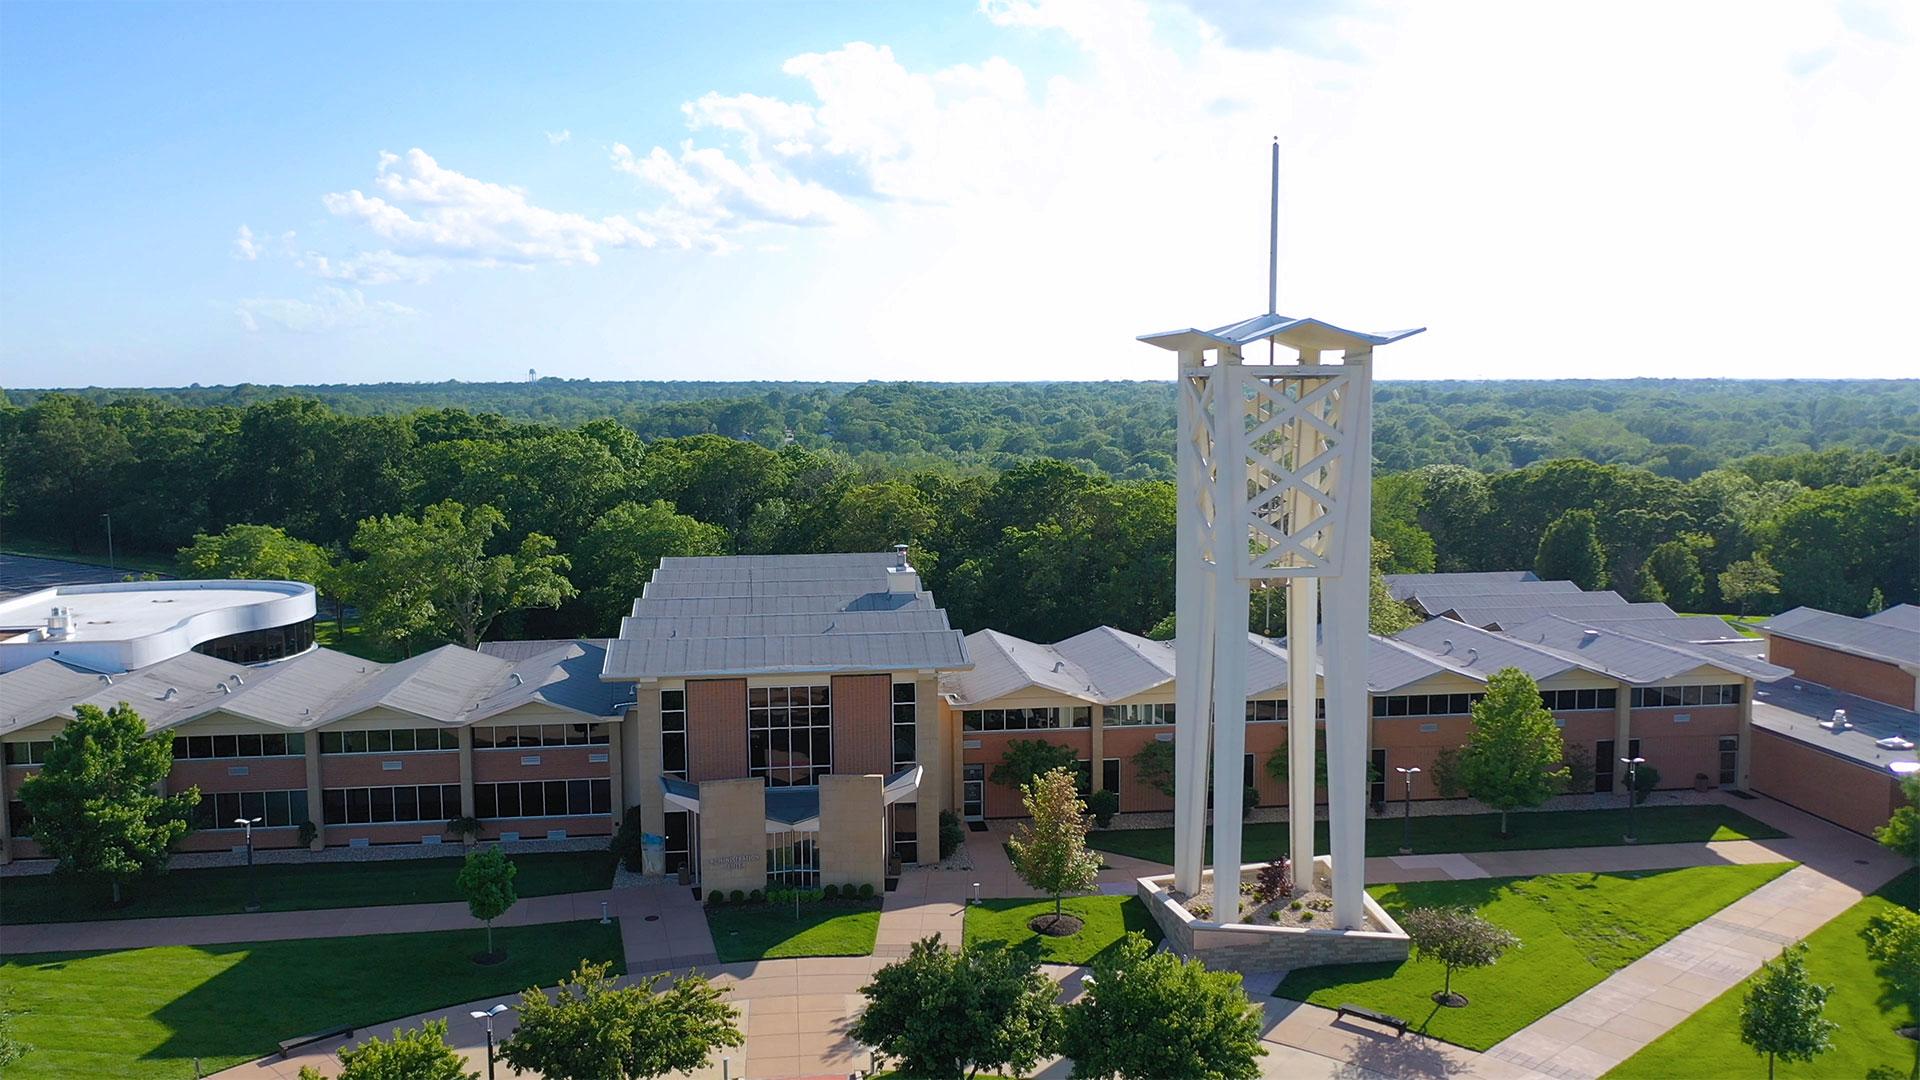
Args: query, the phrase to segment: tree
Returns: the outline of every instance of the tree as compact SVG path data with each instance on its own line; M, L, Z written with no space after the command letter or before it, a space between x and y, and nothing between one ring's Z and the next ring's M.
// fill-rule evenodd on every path
M1875 830L1874 837L1878 842L1912 861L1920 862L1920 774L1911 774L1901 780L1901 788L1908 805L1897 808L1887 823Z
M1085 997L1065 1010L1062 1052L1073 1061L1073 1077L1124 1078L1194 1077L1251 1078L1260 1076L1262 1010L1247 999L1239 972L1208 970L1201 961L1154 950L1143 935L1130 931L1117 946L1095 958Z
M1767 1056L1770 1080L1774 1075L1776 1059L1788 1061L1810 1061L1831 1048L1832 1035L1839 1026L1824 1017L1824 1008L1832 988L1814 983L1805 967L1806 944L1797 944L1784 949L1779 959L1766 963L1751 983L1741 1005L1740 1037L1750 1048Z
M341 1050L338 1054L342 1067L337 1080L478 1080L479 1073L465 1070L463 1056L446 1043L447 1021L431 1020L414 1029L395 1029L390 1042L373 1037L356 1047ZM298 1073L300 1080L321 1080L322 1074L310 1066L303 1066Z
M182 575L189 578L222 579L288 580L315 583L323 577L331 562L325 550L315 544L289 536L284 530L273 526L235 524L217 534L197 533L191 544L178 552L177 561Z
M1399 921L1408 934L1419 958L1436 960L1446 966L1443 990L1432 995L1436 1002L1449 1007L1460 1007L1467 1004L1466 997L1451 992L1451 978L1456 969L1491 966L1507 950L1521 944L1516 936L1466 907L1429 907L1411 909L1400 916Z
M1544 580L1570 580L1583 590L1604 589L1607 581L1605 554L1598 538L1595 514L1591 510L1575 509L1564 513L1548 526L1540 538L1534 571Z
M584 962L552 996L535 987L522 993L517 1030L500 1046L500 1059L522 1073L543 1076L550 1080L637 1080L704 1069L715 1050L745 1044L739 1025L740 1012L724 1001L727 990L690 971L659 990L666 973L637 977L630 986L620 987L609 973L611 964Z
M103 876L110 882L114 904L120 903L123 883L136 876L164 871L172 845L189 831L189 811L201 801L197 787L170 796L155 793L173 766L170 740L148 738L144 721L130 705L122 703L105 712L92 705L77 705L74 720L54 736L42 770L21 783L19 794L33 818L35 840L63 872Z
M1383 568L1393 559L1393 549L1384 541L1375 538L1372 542L1371 553L1369 609L1369 632L1380 636L1391 636L1423 622L1424 618L1410 606L1394 598L1384 578Z
M1876 962L1890 997L1907 1007L1910 1015L1920 1022L1920 912L1898 906L1873 915L1863 932L1869 958ZM1920 1056L1920 1046L1915 1053Z
M1175 794L1175 745L1170 741L1153 740L1145 743L1132 757L1135 779L1168 796Z
M1780 595L1780 574L1767 559L1764 552L1756 552L1752 559L1734 561L1719 575L1718 582L1722 598L1726 601L1737 605L1739 614L1745 616L1756 601Z
M662 499L650 503L622 502L596 518L576 547L581 580L592 583L584 592L602 632L615 632L662 558L725 554L729 547L726 530L680 513Z
M1040 970L1031 952L1011 950L999 943L978 944L958 954L947 950L936 935L913 943L908 957L880 969L860 991L868 1003L848 1032L854 1040L872 1047L897 1062L900 1074L932 1080L962 1080L985 1068L1029 1075L1058 1043L1061 1020L1056 1001L1058 989Z
M1014 867L1026 884L1053 897L1055 906L1049 929L1059 926L1063 896L1067 893L1087 891L1095 885L1100 867L1100 855L1088 850L1084 841L1094 824L1078 797L1075 775L1066 769L1056 769L1039 776L1024 792L1023 803L1030 820L1020 825L1008 843Z
M1073 748L1040 739L1014 739L1007 743L1000 762L995 765L990 775L991 780L1024 795L1037 778L1055 770L1063 769L1071 772L1077 769L1079 760Z
M4 1070L21 1059L33 1050L33 1046L19 1039L14 1030L14 1023L18 1013L13 1007L11 996L0 997L0 1075L4 1075Z
M1270 777L1284 784L1288 782L1290 777L1290 760L1288 743L1283 743L1267 758L1266 769ZM1316 787L1325 787L1328 779L1328 762L1324 742L1316 745L1314 767Z
M1659 543L1652 551L1643 567L1643 579L1657 585L1661 599L1682 611L1697 610L1705 584L1698 559L1691 547L1680 540Z
M493 948L492 921L502 915L518 901L513 881L518 869L497 846L474 850L468 854L457 877L457 888L468 903L472 915L486 924L487 938L487 956L491 959L499 959Z
M1517 668L1509 667L1496 672L1488 681L1486 695L1472 707L1473 725L1458 764L1459 779L1467 794L1500 811L1500 836L1509 836L1508 815L1511 810L1537 806L1563 789L1569 777L1561 735L1550 712L1543 707L1536 681Z
M354 584L367 628L376 638L403 643L425 632L454 637L469 648L476 647L495 619L503 613L536 607L555 607L578 592L562 574L571 567L568 559L554 553L554 541L538 532L527 535L515 553L488 555L489 540L508 525L502 513L488 504L470 508L449 500L427 507L419 520L399 514L362 520L352 547L367 557L355 566Z

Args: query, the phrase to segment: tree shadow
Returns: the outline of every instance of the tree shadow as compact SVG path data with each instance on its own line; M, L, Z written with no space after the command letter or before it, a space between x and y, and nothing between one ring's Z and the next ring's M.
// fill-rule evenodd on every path
M1339 1021L1333 1026L1365 1036L1350 1049L1349 1058L1334 1071L1334 1077L1371 1080L1378 1075L1400 1078L1437 1078L1450 1077L1463 1073L1468 1067L1453 1057L1436 1041L1421 1035L1394 1037L1344 1021Z

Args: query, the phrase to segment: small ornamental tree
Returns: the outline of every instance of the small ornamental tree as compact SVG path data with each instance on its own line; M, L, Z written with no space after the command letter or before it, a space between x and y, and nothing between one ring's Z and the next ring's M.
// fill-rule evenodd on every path
M908 957L880 969L861 991L868 1003L850 1029L849 1036L896 1061L900 1074L932 1080L966 1080L982 1069L1029 1075L1057 1045L1061 1023L1057 987L1040 971L1034 955L993 943L970 947L962 953L949 952L936 935L913 943Z
M1251 1078L1260 1076L1262 1010L1248 1000L1238 972L1208 970L1202 963L1167 952L1156 953L1143 935L1130 931L1117 946L1096 958L1084 998L1066 1009L1061 1051L1073 1061L1073 1077L1126 1078L1189 1077Z
M1535 572L1544 580L1569 580L1583 590L1605 589L1607 581L1604 551L1598 539L1596 517L1590 509L1574 509L1567 511L1550 523L1542 535L1536 554Z
M1281 856L1264 865L1257 874L1251 896L1256 904L1265 904L1275 900L1291 897L1295 887L1291 860Z
M526 990L520 999L517 1031L500 1046L499 1057L517 1071L554 1080L637 1080L704 1069L715 1050L744 1045L738 1011L722 1000L728 991L691 972L657 990L666 973L637 978L630 986L620 987L610 973L610 963L583 963L551 998L538 988Z
M1101 858L1086 848L1085 839L1094 824L1078 798L1074 775L1063 768L1041 775L1026 791L1022 801L1031 821L1020 825L1009 842L1014 867L1026 884L1053 897L1055 906L1047 931L1057 930L1061 924L1061 907L1063 894L1090 890L1096 882Z
M42 769L22 782L18 792L33 820L33 838L64 873L103 877L110 883L113 903L120 903L123 883L137 876L164 871L172 845L189 832L188 813L201 800L197 787L172 795L156 795L156 788L173 766L170 740L149 738L142 717L124 702L105 712L92 705L77 705L74 720L54 736Z
M343 1050L338 1054L342 1067L337 1080L478 1080L479 1072L466 1071L464 1057L445 1042L447 1021L432 1020L415 1029L395 1029L389 1042L373 1037L356 1047ZM310 1066L302 1066L298 1074L300 1080L321 1080L322 1074Z
M992 781L1024 794L1037 778L1058 769L1074 772L1078 765L1077 753L1073 748L1039 739L1015 739L1008 742L1000 762L996 764L989 777Z
M1563 790L1568 778L1563 741L1550 713L1543 707L1536 681L1517 668L1507 667L1490 676L1485 696L1472 706L1473 726L1459 761L1459 779L1467 794L1500 812L1499 835L1508 836L1508 816L1511 810L1537 806Z
M1146 743L1132 757L1135 779L1167 796L1175 794L1175 747L1171 741L1154 740Z
M1284 784L1289 781L1290 773L1289 747L1284 743L1267 758L1266 769L1270 777ZM1316 746L1314 767L1316 787L1325 787L1328 779L1328 760L1324 744Z
M486 956L490 959L501 958L494 952L491 923L518 902L513 882L518 870L497 845L473 851L466 858L457 878L457 887L468 903L472 915L486 924L487 936Z
M1448 1007L1461 1007L1468 1003L1466 997L1451 992L1451 979L1456 969L1491 966L1507 950L1521 943L1516 936L1470 909L1462 907L1429 907L1409 910L1398 919L1409 935L1418 958L1435 960L1445 965L1445 982L1442 990L1433 994L1433 1001Z
M1774 1076L1776 1060L1809 1061L1830 1049L1838 1025L1824 1017L1824 1008L1832 988L1814 983L1805 968L1806 945L1798 944L1786 948L1778 959L1767 963L1751 983L1742 1004L1740 1016L1740 1037L1748 1046L1767 1057L1770 1080Z

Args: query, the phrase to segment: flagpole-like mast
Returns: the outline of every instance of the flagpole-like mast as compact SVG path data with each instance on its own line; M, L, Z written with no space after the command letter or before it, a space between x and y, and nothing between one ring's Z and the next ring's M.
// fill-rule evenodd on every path
M1275 135L1271 152L1270 254L1269 277L1269 298L1268 315L1277 314L1277 250L1278 228L1278 170L1279 162L1278 139Z

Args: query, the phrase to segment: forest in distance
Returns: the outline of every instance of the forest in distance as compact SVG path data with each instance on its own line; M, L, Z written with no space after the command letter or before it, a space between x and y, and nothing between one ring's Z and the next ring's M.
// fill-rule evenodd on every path
M902 540L956 624L1050 642L1103 623L1138 633L1160 626L1173 607L1172 397L1166 384L787 384L744 398L748 384L714 384L736 397L592 403L588 387L674 387L678 384L487 384L464 404L428 403L450 386L339 388L364 395L356 408L299 392L226 402L192 397L229 391L10 392L0 404L0 547L98 553L109 514L120 553L157 559L183 573L217 577L238 550L301 550L332 600L362 607L386 597L462 544L533 583L495 619L450 621L423 599L377 628L403 651L450 639L611 635L662 555L880 550ZM1690 611L1767 612L1803 604L1856 614L1920 598L1920 383L1615 382L1382 384L1373 529L1384 571L1527 569ZM497 401L513 392L571 403L564 418L516 416ZM1612 434L1575 453L1572 432L1597 423ZM386 408L364 407L392 389Z

